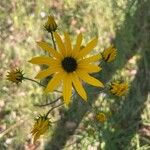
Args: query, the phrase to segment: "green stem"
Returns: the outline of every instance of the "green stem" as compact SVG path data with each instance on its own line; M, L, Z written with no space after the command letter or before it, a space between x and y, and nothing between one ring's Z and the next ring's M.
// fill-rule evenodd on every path
M50 105L56 102L62 98L62 96L59 97L55 100L49 103L44 104L40 105L36 104L33 106L43 107L49 105Z
M104 61L102 60L100 60L99 64L97 65L101 67L103 65Z
M54 48L56 51L56 45L54 39L53 32L49 32L51 33L51 36Z
M24 77L22 78L36 83L41 86L46 87L46 86L37 81L33 79L31 79L27 77Z
M46 117L48 117L49 113L54 109L63 105L65 103L62 103L58 105L53 107L47 112Z
M37 84L46 88L46 86L35 80L27 77L23 77L23 79L31 81L37 83ZM62 93L61 91L55 90L54 89L55 92Z

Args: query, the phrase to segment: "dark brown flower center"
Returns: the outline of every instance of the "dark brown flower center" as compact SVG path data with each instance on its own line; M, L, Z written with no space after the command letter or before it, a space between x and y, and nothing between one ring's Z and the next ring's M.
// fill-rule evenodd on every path
M62 61L61 63L63 68L66 72L70 73L76 70L77 68L77 61L72 57L65 57Z

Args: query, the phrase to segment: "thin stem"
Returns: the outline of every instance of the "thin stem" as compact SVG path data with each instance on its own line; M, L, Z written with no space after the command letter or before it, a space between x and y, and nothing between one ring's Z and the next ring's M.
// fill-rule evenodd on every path
M52 110L63 105L65 103L62 103L58 105L53 107L47 112L46 117L47 117Z
M62 92L58 90L54 90L55 92L62 93Z
M44 104L40 105L36 104L33 106L43 107L49 105L50 105L56 102L62 98L62 96L59 97L55 100L49 103Z
M104 62L105 61L101 60L100 61L98 65L99 66L101 67Z
M95 94L100 94L101 93L106 91L104 90L107 90L106 86L101 90L100 89L99 93L97 92L99 91L93 91L95 92L91 91L93 92L88 92L88 94L92 94L90 93Z
M23 79L31 81L37 83L37 84L46 88L46 86L35 80L27 77L23 77ZM54 89L55 92L62 93L61 91L55 90Z
M46 86L37 81L33 79L31 79L27 77L24 77L22 78L36 83L41 86L46 87Z
M54 48L56 51L56 45L54 39L53 32L49 32L51 33L51 36Z

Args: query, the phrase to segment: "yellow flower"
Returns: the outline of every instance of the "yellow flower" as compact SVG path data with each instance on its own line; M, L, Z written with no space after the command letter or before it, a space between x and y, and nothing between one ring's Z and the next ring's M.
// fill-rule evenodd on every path
M128 90L129 88L129 84L126 82L119 83L117 82L112 82L110 86L110 89L111 93L117 96L121 96L125 94Z
M34 144L37 140L38 139L39 139L41 135L43 135L49 128L50 124L49 117L48 119L46 115L41 116L41 114L36 120L32 130L31 133L33 137L33 140Z
M102 56L105 61L107 62L111 62L112 61L116 58L116 54L117 54L116 48L115 48L113 46L109 47L108 49L106 49L102 52Z
M11 81L17 84L20 82L22 82L23 78L23 74L24 75L20 69L15 69L17 70L12 70L9 72L8 72L7 76L7 80Z
M56 31L57 27L57 25L55 21L53 16L48 16L48 19L44 26L45 29L49 32Z
M102 113L99 113L96 117L96 118L99 122L104 123L107 119L106 115L105 114L101 112Z
M103 83L88 74L99 72L102 68L92 63L98 61L101 57L101 55L99 54L86 58L85 57L96 45L98 40L99 39L95 38L91 41L82 49L80 49L82 41L82 33L77 36L76 46L72 47L69 35L66 32L64 35L64 43L62 40L59 34L55 32L54 35L58 47L58 51L49 46L49 44L43 41L37 43L42 49L49 52L51 56L52 57L44 57L44 56L32 58L29 62L33 63L34 64L45 64L49 67L47 69L40 72L39 72L35 78L41 79L53 74L53 77L48 84L46 90L45 88L45 93L54 91L62 82L63 88L62 86L63 92L63 98L66 105L70 104L70 100L72 91L72 86L84 100L87 100L87 95L82 85L81 79L82 80L94 86L101 87L103 87Z

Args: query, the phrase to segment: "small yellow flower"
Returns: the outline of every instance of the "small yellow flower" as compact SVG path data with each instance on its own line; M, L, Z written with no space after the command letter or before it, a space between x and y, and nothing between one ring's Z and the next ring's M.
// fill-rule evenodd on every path
M60 35L56 32L54 32L54 36L58 47L57 51L53 48L47 43L43 41L37 43L42 49L49 52L51 57L48 57L44 56L32 58L29 62L33 64L44 64L48 66L48 68L42 71L37 74L36 78L41 79L45 78L48 76L53 75L53 77L49 82L45 90L46 93L51 92L52 92L60 85L62 85L62 92L64 101L67 106L70 102L70 100L72 93L72 88L74 88L81 97L85 100L87 100L87 96L86 92L83 87L81 80L88 83L88 84L99 87L103 87L104 86L102 82L95 78L90 75L94 73L101 71L102 68L95 64L95 62L102 58L100 54L98 54L93 56L87 57L86 58L87 54L91 52L97 44L98 40L99 39L95 38L91 41L84 47L81 50L82 38L82 34L77 35L77 41L75 46L73 47L71 43L70 37L66 32L64 35L64 42L62 39Z
M96 118L99 122L104 123L107 119L106 115L105 114L101 112L102 113L99 113L96 117Z
M127 93L127 92L129 88L129 84L126 82L119 83L117 82L112 82L110 86L110 89L111 93L117 96L122 96Z
M115 46L112 46L108 48L103 51L102 54L103 59L107 62L109 62L113 61L116 57L117 52L116 48L113 47Z
M12 70L9 72L8 72L7 76L7 80L11 81L17 84L20 82L22 82L23 78L23 74L24 75L20 69L15 69L17 70Z
M44 26L45 29L49 32L56 31L57 27L57 25L55 21L53 16L48 16L48 19Z
M49 118L45 115L42 116L41 114L36 120L32 130L31 133L33 137L33 140L34 144L37 140L38 139L39 139L41 135L42 135L49 129L50 123Z

